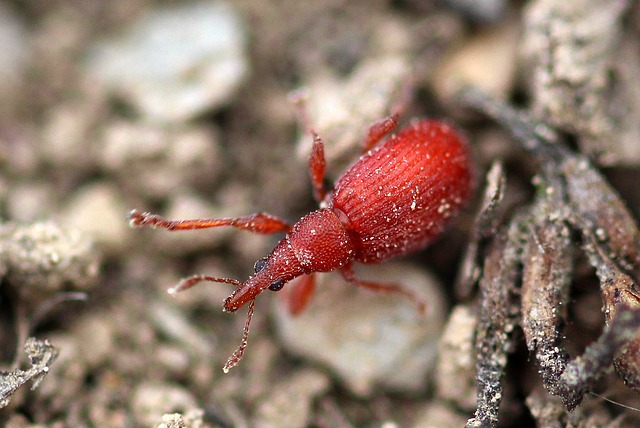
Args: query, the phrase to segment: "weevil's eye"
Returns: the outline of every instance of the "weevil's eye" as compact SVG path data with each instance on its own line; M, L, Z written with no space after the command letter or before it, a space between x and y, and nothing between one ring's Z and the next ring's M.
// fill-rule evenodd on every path
M285 282L283 279L279 279L279 280L273 282L268 288L272 291L278 291L283 288Z
M254 274L259 272L264 269L264 268L267 264L267 258L265 257L256 261L254 265Z

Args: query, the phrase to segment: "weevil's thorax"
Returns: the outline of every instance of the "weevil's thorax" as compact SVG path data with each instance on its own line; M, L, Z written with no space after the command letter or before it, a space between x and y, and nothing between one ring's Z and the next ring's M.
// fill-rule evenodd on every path
M288 240L299 263L307 274L315 272L328 272L343 266L355 257L354 243L344 222L349 220L340 211L333 208L323 208L308 214L298 221L287 236Z

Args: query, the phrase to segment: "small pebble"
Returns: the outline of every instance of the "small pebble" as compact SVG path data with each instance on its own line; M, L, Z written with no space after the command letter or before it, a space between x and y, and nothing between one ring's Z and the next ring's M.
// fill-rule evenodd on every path
M154 327L165 336L178 343L186 349L199 356L208 357L211 355L212 344L207 336L187 320L185 312L181 311L176 307L158 299L148 302L147 313Z
M245 35L240 20L232 8L221 2L203 2L199 3L176 4L163 9L157 8L132 25L121 38L107 40L93 47L86 69L97 81L132 105L148 119L161 122L183 122L203 113L214 109L229 101L246 77L248 66L245 51Z
M205 426L203 421L204 411L200 410L192 411L184 415L178 413L168 414L164 414L162 417L161 423L157 425L157 428L200 428Z
M98 255L91 240L80 231L73 229L64 229L52 222L40 222L28 225L5 224L0 230L0 236L2 253L0 255L5 261L8 271L7 276L9 281L23 296L28 295L40 299L49 295L66 289L85 290L92 286L98 274Z
M436 392L439 397L453 402L461 408L470 411L474 410L476 405L475 339L476 315L470 307L460 305L454 308L445 327L440 340L438 360L436 368Z
M423 389L427 383L436 358L437 342L443 325L446 308L440 285L433 277L424 271L403 263L392 262L377 266L361 266L360 278L388 282L402 281L403 285L411 288L424 297L428 303L426 316L421 317L415 303L405 297L382 292L376 293L347 284L339 274L318 274L316 293L309 305L301 314L295 317L289 314L285 301L287 285L281 292L282 298L275 299L274 312L278 334L286 349L293 353L322 363L338 374L355 394L365 396L374 392L376 387L381 385L395 391L414 392Z
M99 247L112 254L120 253L128 240L132 238L130 230L127 226L125 219L127 209L124 204L121 195L113 184L95 182L79 189L68 203L63 206L63 211L60 215L61 223L77 229L90 236Z
M46 164L56 169L57 174L76 174L81 176L95 169L94 141L96 137L94 133L97 129L101 129L104 125L107 112L103 111L103 106L96 95L84 92L78 96L82 99L63 103L57 103L54 108L48 109L45 115L43 125L36 143L39 151L39 155Z
M453 407L437 402L431 402L426 405L418 417L413 423L412 428L439 428L462 427L464 426L468 418L455 411Z
M105 126L96 153L98 165L110 175L114 175L125 192L133 193L141 199L163 199L174 193L184 193L184 188L198 187L210 189L222 168L216 133L211 127L199 126L167 128L150 124L136 123L121 120L112 122Z
M437 96L443 101L451 104L459 90L466 86L470 85L500 97L504 97L511 91L516 75L518 36L520 30L518 21L512 19L506 21L500 25L476 34L468 39L460 46L443 59L435 72L432 83Z
M311 122L325 142L325 154L329 168L337 173L344 169L360 152L360 143L371 124L389 115L393 104L399 100L403 83L410 78L411 70L405 57L399 54L373 58L362 63L350 74L348 80L343 77L323 74L312 78L306 83L308 109ZM298 145L298 157L307 161L312 141L307 133L302 133Z
M108 313L101 312L94 314L89 314L78 319L78 322L74 326L72 334L76 341L78 349L78 355L85 364L88 369L94 369L99 367L103 364L108 364L112 357L113 350L117 348L115 327L112 323Z
M0 46L3 46L0 50L0 113L5 113L12 110L13 103L19 100L20 90L21 84L26 74L29 57L31 53L28 41L28 36L23 23L10 9L6 3L0 4Z
M6 197L6 201L7 217L17 222L26 223L30 223L51 216L53 210L55 193L51 184L39 181L25 181L19 182L12 182L8 190Z
M329 379L323 374L314 370L307 369L293 375L289 375L281 382L272 386L268 394L258 406L253 427L262 428L278 428L282 427L295 428L309 427L313 401L317 396L326 392L330 384Z
M150 381L139 384L133 394L131 404L135 420L141 426L155 426L164 413L175 411L184 412L198 410L196 399L192 394L182 387L168 383L161 383Z

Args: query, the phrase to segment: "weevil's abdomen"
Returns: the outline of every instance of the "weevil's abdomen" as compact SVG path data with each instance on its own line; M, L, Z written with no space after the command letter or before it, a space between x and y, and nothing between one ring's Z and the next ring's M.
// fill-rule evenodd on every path
M451 219L456 215L469 199L473 186L473 171L469 150L465 140L449 125L437 121L423 120L408 126L376 148L364 155L337 181L332 198L332 205L348 217L348 227L352 232L356 252L355 259L364 263L377 263L389 258L406 254L424 247L442 232Z

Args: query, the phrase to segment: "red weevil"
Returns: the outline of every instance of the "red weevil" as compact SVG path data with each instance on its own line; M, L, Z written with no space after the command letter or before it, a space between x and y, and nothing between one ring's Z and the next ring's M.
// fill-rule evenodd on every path
M202 281L229 283L238 287L224 302L224 312L234 312L248 303L249 309L241 343L222 369L226 373L240 361L245 349L256 296L266 289L277 291L294 278L303 277L293 292L292 312L300 312L315 289L312 273L339 270L347 282L370 289L401 293L417 301L422 310L425 304L414 293L398 284L364 281L355 277L352 267L353 262L374 264L422 249L438 236L470 197L473 186L473 170L469 150L465 140L449 125L436 120L416 120L375 147L373 147L396 127L403 106L399 105L391 115L373 124L361 144L365 152L336 182L332 193L324 189L325 161L323 140L310 127L313 143L309 166L315 197L320 203L320 208L306 215L293 225L273 215L258 213L236 218L181 220L168 220L160 216L133 210L128 217L133 227L151 226L176 231L228 226L263 234L287 232L267 257L256 261L253 274L244 282L233 279L198 275L184 279L168 292L173 293L189 288Z

